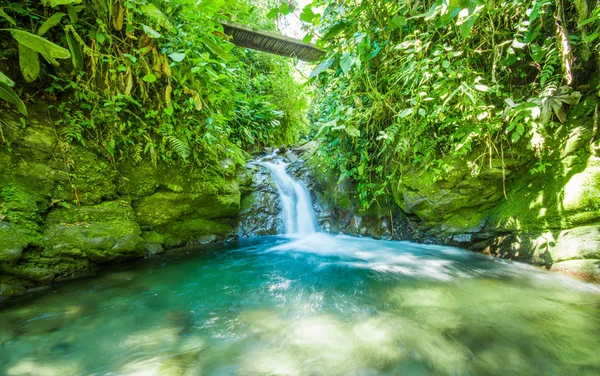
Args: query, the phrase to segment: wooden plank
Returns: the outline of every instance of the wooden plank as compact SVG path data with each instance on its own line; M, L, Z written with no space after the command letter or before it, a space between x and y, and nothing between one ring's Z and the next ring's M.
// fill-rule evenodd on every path
M232 37L231 42L238 46L252 49L288 57L296 57L300 60L311 62L320 60L325 56L326 52L312 44L305 43L299 40L274 33L253 28L230 21L221 21L226 35Z

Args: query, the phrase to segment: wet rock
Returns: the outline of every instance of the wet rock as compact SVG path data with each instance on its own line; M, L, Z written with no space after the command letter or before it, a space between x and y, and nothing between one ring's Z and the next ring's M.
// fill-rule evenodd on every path
M241 207L239 214L237 228L237 233L239 237L247 237L265 235L273 235L283 231L283 225L279 219L280 212L279 199L276 187L268 170L257 165L249 164L248 169L252 174L252 181L248 192L242 196Z
M565 273L582 278L587 280L596 282L600 282L600 259L585 259L581 260L574 260L564 261L553 264L550 270L557 271Z
M145 246L146 250L148 255L155 255L164 253L165 250L161 244L151 243L146 243Z

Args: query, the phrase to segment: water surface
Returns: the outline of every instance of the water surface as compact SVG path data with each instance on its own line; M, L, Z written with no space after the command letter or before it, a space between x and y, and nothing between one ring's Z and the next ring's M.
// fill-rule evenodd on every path
M265 237L233 244L190 249L122 266L96 277L59 286L0 305L0 374L17 375L451 375L600 375L600 296L599 287L524 265L446 247L315 234L299 238Z

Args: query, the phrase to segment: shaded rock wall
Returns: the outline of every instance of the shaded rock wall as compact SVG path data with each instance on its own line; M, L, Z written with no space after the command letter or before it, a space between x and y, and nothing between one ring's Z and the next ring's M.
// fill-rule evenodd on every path
M91 146L68 145L69 151L62 150L59 140L60 129L55 129L46 114L46 105L30 105L30 123L24 128L17 116L7 111L1 112L3 124L0 151L0 294L8 295L30 287L64 280L92 273L102 264L143 257L148 254L161 253L166 249L188 245L230 239L236 236L236 219L240 206L242 193L251 182L250 175L239 161L225 160L214 166L202 170L188 166L159 164L156 168L148 164L111 163Z

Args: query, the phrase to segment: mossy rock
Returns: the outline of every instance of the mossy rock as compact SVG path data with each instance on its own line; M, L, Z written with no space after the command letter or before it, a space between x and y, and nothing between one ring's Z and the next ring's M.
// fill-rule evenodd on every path
M43 245L45 249L44 254L54 256L86 257L95 262L100 263L138 257L142 256L144 252L144 244L139 226L135 221L133 210L127 202L119 201L110 201L98 205L67 209L57 209L50 212L48 216L43 234L44 238Z
M164 234L165 244L168 248L172 248L189 244L194 244L200 239L208 235L215 235L219 238L223 238L232 235L233 231L233 225L226 220L213 220L201 218L187 219L179 221L173 221L159 228L160 232Z
M527 232L548 229L563 229L595 222L600 220L600 159L588 155L586 163L579 163L572 167L564 167L564 174L559 171L533 178L525 175L521 179L508 194L508 199L502 202L492 213L486 226L487 230L518 231Z
M116 173L115 169L106 162L102 161L96 154L82 147L73 147L70 152L72 158L75 166L71 180L68 184L66 182L55 190L54 195L57 198L68 202L72 202L78 200L80 204L85 205L96 204L106 200L111 200L116 198L116 187L114 182Z

